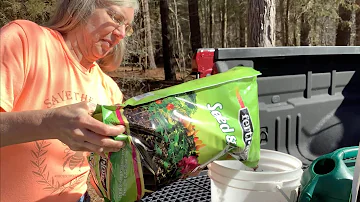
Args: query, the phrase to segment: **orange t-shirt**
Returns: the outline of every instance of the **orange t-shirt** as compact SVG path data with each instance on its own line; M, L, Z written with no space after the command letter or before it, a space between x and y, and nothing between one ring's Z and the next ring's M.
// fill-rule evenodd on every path
M86 100L98 104L116 104L122 102L122 94L116 83L100 69L95 62L90 70L85 69L72 55L61 35L55 31L25 20L16 20L1 28L0 39L1 70L0 75L0 106L7 112L53 108ZM1 191L0 202L33 202L37 201L46 202L62 201L67 202L77 202L87 189L86 183L89 171L89 167L85 153L72 151L59 140L51 139L9 146L0 148L1 161L0 166L0 183Z

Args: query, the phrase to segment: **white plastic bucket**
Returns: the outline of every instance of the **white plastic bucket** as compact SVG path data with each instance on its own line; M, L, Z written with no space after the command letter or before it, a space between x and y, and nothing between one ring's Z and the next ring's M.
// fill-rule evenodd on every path
M298 159L290 155L276 151L261 149L260 156L259 166L256 172L249 168L239 161L235 160L223 160L215 161L209 165L209 169L208 174L211 180L211 201L214 202L276 202L293 202L297 201L298 189L300 185L300 179L303 173L302 166L302 162Z

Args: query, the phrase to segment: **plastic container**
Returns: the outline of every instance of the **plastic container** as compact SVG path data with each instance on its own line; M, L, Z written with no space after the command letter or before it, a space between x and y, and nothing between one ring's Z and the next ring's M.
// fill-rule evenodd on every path
M261 148L259 165L258 169L255 171L236 160L227 160L215 161L209 165L209 169L208 174L211 180L211 198L212 202L255 202L260 201L293 202L297 201L298 195L298 189L300 185L300 180L303 172L302 167L302 162L298 159L290 155L275 151L262 149Z
M351 192L353 176L355 165L356 158L358 153L358 146L353 147L347 147L339 149L331 153L322 156L313 161L311 165L304 171L301 181L301 193L299 198L299 202L349 202L351 198Z

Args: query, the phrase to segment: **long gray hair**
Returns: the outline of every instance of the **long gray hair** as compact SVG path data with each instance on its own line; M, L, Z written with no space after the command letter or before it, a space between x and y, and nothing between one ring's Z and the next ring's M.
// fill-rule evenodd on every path
M122 7L129 7L134 9L136 14L139 9L139 4L138 0L62 0L58 2L54 15L51 18L45 25L46 26L59 32L63 35L67 33L82 23L86 23L87 18L93 13L96 8L103 8L108 6L115 5ZM99 60L99 64L106 66L116 66L120 65L124 55L125 47L125 42L123 38L120 43L115 46L113 50L104 57Z

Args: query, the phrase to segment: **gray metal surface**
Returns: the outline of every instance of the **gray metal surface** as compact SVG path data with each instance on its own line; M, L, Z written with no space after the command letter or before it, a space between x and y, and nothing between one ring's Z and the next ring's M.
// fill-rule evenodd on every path
M262 148L275 150L290 154L302 160L305 165L310 164L313 159L342 147L359 145L360 137L360 84L360 47L278 47L274 48L252 48L230 49L215 49L215 64L220 73L239 65L250 66L258 70L263 74L258 79L258 86Z
M215 50L215 56L217 60L228 60L249 58L264 57L284 57L304 55L312 56L321 55L357 54L360 54L360 46L323 46L303 47L296 46L294 47L271 47L261 48L255 47L251 48L220 48Z
M159 190L149 195L144 197L140 202L210 202L211 200L210 183L210 178L206 175L199 176L178 181Z

